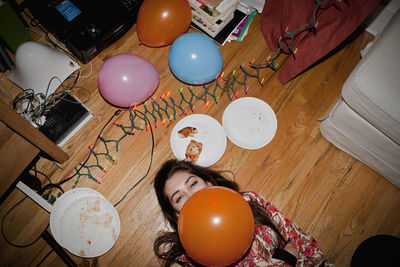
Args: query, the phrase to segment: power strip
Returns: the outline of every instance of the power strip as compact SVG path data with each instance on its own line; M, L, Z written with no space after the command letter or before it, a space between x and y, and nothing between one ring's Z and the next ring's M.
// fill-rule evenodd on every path
M53 210L53 206L47 201L38 194L33 190L23 183L24 182L19 181L16 186L18 188L41 207L49 213Z

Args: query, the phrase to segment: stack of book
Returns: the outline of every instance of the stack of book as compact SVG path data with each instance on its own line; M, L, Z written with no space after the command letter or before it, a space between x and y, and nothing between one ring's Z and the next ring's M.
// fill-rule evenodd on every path
M234 17L234 12L240 1L238 0L189 0L190 5L192 9L192 23L201 29L211 37L215 37Z
M247 29L256 12L254 8L241 3L241 0L188 0L192 10L192 17L191 26L207 35L220 45L224 45L226 41L236 40L240 42L247 33Z
M232 40L241 42L246 35L247 35L248 29L252 20L253 20L255 14L258 11L254 10L252 11L246 15L245 19L237 26L231 34L227 41L231 41Z

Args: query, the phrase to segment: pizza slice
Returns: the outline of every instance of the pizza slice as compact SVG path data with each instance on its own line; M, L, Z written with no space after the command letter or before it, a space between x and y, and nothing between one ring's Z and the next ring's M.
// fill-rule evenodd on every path
M186 127L178 131L178 136L182 138L186 138L190 136L190 137L194 137L194 135L198 133L198 132L197 128L188 126L189 127Z
M188 159L192 161L192 162L196 162L199 158L200 155L202 151L202 143L194 140L191 140L188 146L187 147L185 154L186 159Z

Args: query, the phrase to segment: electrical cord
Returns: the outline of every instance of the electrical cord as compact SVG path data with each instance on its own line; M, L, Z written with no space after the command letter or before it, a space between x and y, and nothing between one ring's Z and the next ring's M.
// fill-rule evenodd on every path
M117 207L121 202L125 200L129 193L139 185L148 175L150 171L152 165L154 152L154 135L150 120L148 118L145 114L140 111L136 110L139 113L144 117L149 124L150 128L151 138L151 144L150 162L146 172L125 194L113 207ZM30 246L37 242L41 237L40 235L30 243L22 245L13 243L7 239L4 229L4 222L8 215L19 205L28 197L26 196L17 203L3 216L1 228L2 235L5 241L10 245L19 248L25 248ZM59 189L64 193L64 192L60 185L66 182L74 177L78 173L80 169L73 175L55 184L51 182L50 178L46 175L36 169L36 166L33 167L36 177L38 173L44 176L50 182L40 190L39 194L41 194L46 190L55 187ZM120 114L121 110L119 108L106 123L102 128L98 136L99 137L102 133L106 127L112 120L116 116ZM47 258L54 250L52 248L41 260L35 267L39 267ZM80 168L90 159L90 153L85 161ZM98 138L97 138L93 146L94 147L96 145ZM49 227L48 223L45 229Z
M46 178L46 181L47 179L50 183L52 182L50 178L44 173L38 170L37 169L36 164L34 164L34 166L32 168L35 174L35 177L39 176L37 175L40 174Z
M49 42L55 47L61 50L67 54L78 64L78 59L67 49L65 45L57 40L54 40L50 37L49 32L39 31L35 29L28 27L26 27L27 30L35 33L40 36L44 38ZM80 78L85 78L90 77L93 71L93 66L92 62L89 62L90 69L88 74L84 75L80 75ZM33 26L36 26L34 25L30 24Z
M82 103L86 103L90 98L90 94L87 88L78 86L76 86L77 81L80 75L80 70L72 85L66 87L63 83L58 77L54 76L49 81L45 94L41 93L35 94L34 89L26 89L21 92L14 98L13 105L13 109L18 111L21 115L31 122L38 126L42 126L41 118L56 105L57 102L65 97L68 93L72 92L74 88L85 89L88 93L88 98ZM60 86L64 89L60 92L56 92L48 95L49 88L54 79L60 81ZM81 104L77 101L69 101L74 103Z
M52 182L49 176L44 173L38 170L37 169L36 164L34 164L32 168L33 172L34 170L35 177L38 177L38 174L40 174L45 177L48 181L49 183L53 183ZM44 192L40 192L42 193L42 197L47 200L48 200L52 192L52 191L51 187L50 189L45 195ZM64 192L61 187L61 192L63 192L64 194Z
M4 222L7 216L19 205L28 197L26 196L22 199L12 207L8 211L3 217L1 225L1 230L3 238L5 239L7 243L15 247L20 248L24 248L29 246L35 243L40 237L40 236L30 243L29 243L25 245L21 245L15 244L8 240L5 235L4 226ZM51 179L45 174L37 169L36 165L35 163L32 167L33 172L35 177L38 178L38 174L40 174L43 176L51 183ZM52 193L51 192L51 190L50 190L48 194ZM48 225L47 227L44 229L47 229Z
M147 170L143 177L140 178L125 194L114 206L115 207L121 203L134 188L135 188L146 178L150 171L152 164L153 160L154 148L154 136L153 131L150 120L148 118L144 113L138 110L135 110L144 117L148 123L150 127L151 139L152 142L150 158L150 162ZM47 190L53 187L56 187L62 190L61 185L68 181L77 175L82 167L85 165L90 158L91 154L89 154L87 158L85 160L76 171L74 174L67 178L57 183L50 183L46 185L40 190L39 194L43 194L43 191ZM93 146L93 150L96 145L102 133L107 126L112 120L115 116L119 115L121 111L119 108L109 119L102 128L96 139L96 140Z
M149 124L150 128L152 145L151 147L150 162L147 170L144 176L137 181L125 194L114 206L115 207L121 203L133 189L145 179L149 173L152 165L154 150L154 136L152 127L150 122L147 116L143 113L137 110L135 110L139 113L144 116L144 117Z
M154 136L153 131L150 120L148 118L145 114L138 110L135 110L144 117L148 123L150 127L151 138L152 142L150 158L150 162L147 170L143 177L140 178L125 194L114 206L115 207L122 202L133 189L140 183L145 179L150 171L152 165L154 150ZM91 154L89 154L87 158L85 160L75 172L74 174L67 178L57 183L50 183L44 186L38 193L41 194L46 190L50 189L51 188L56 187L62 190L61 185L70 180L78 174L81 169L87 162L90 158ZM98 141L104 130L114 117L120 114L121 110L119 108L109 119L104 125L101 130L96 139L93 145L93 150L96 145Z
M27 198L27 196L26 196L18 202L12 207L8 210L6 214L3 216L1 226L1 232L4 239L9 245L19 248L25 248L30 246L37 242L41 237L40 235L32 241L30 243L24 244L22 245L13 243L6 237L4 229L4 222L5 220L11 212ZM45 229L47 229L49 225L48 223Z
M74 174L69 177L62 180L56 183L50 183L44 186L40 191L41 192L42 192L53 187L61 188L60 186L66 182L70 180L78 174L81 169L87 162L90 158L91 156L91 152L80 166L75 172ZM113 119L114 117L119 115L121 113L121 109L116 110L114 113L104 125L101 130L96 139L93 145L93 149L95 147L98 141L104 130L107 126Z
M77 62L79 62L78 61L74 55L65 48L65 45L60 42L58 41L53 41L51 37L50 39L49 31L45 29L39 21L34 17L33 17L24 10L21 11L25 14L23 15L27 16L30 20L30 22L29 24L33 27L39 27L42 31L45 36L42 35L36 31L31 29L32 28L26 28L40 35L48 40L54 47L62 50L69 55Z
M30 246L37 242L41 237L41 235L40 235L32 241L26 244L20 245L22 244L17 244L12 242L6 237L4 228L4 224L5 220L12 211L18 206L26 199L27 199L27 196L26 196L18 202L12 207L8 210L6 214L3 216L1 224L1 232L3 237L6 242L7 243L12 246L18 248L25 248ZM52 248L42 259L36 266L40 266L44 261L54 250ZM46 225L45 230L49 227L49 224Z
M82 88L88 90L88 98L81 103L86 103L90 98L90 94L88 89L83 87L77 87L76 84L81 75L81 71L79 67L75 80L67 90L63 83L58 77L52 77L49 82L45 94L35 94L32 89L25 90L14 99L13 106L15 110L17 105L25 104L26 107L19 113L29 121L37 126L42 126L41 118L55 105L57 101L63 98L66 94L71 92L75 88ZM51 38L48 31L33 17L23 9L22 11L25 16L30 19L30 25L33 27L39 27L40 30L38 30L28 27L26 29L35 33L46 39L49 43L57 49L62 51L65 53L78 65L78 59L66 48L64 44ZM48 92L50 85L54 79L58 80L64 89L62 92L51 94L48 97ZM75 75L71 74L67 79Z
M31 242L26 244L20 245L22 244L16 244L12 242L6 237L4 228L4 224L5 220L11 212L25 200L28 197L26 196L9 209L6 214L3 216L1 224L1 232L4 239L8 244L14 247L21 248L25 248L30 246L37 242L41 238L41 234ZM57 183L52 183L49 177L43 173L37 170L35 165L33 170L35 174L39 173L45 176L49 180L49 184L48 184L41 188L37 193L42 196L44 191L54 188L58 188L63 194L65 192L60 185L68 181L74 177L79 171L82 166L90 159L90 153L89 155L81 166L74 175L71 176ZM106 123L102 128L97 138L93 147L96 145L97 141L102 133L106 127L112 120L116 116L120 114L121 110L119 108L109 119ZM38 265L40 265L48 256L47 254ZM49 224L45 228L46 229L48 228ZM48 254L51 254L51 250Z

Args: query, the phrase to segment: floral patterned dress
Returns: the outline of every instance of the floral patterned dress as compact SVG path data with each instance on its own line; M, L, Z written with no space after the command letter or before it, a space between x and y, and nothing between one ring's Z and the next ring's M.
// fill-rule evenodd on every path
M333 267L334 265L327 262L322 251L318 246L316 241L312 237L308 235L298 226L287 218L275 207L256 192L242 192L243 197L248 201L252 201L261 205L265 210L276 226L283 238L297 248L299 252L299 257L296 264L297 267L303 266L312 267L318 266ZM232 266L249 267L262 267L266 266L271 267L279 266L292 267L289 263L279 259L272 258L277 248L283 248L285 244L272 229L267 226L255 224L255 233L252 245L244 256ZM178 260L186 266L194 266L190 262L187 256L183 255Z

